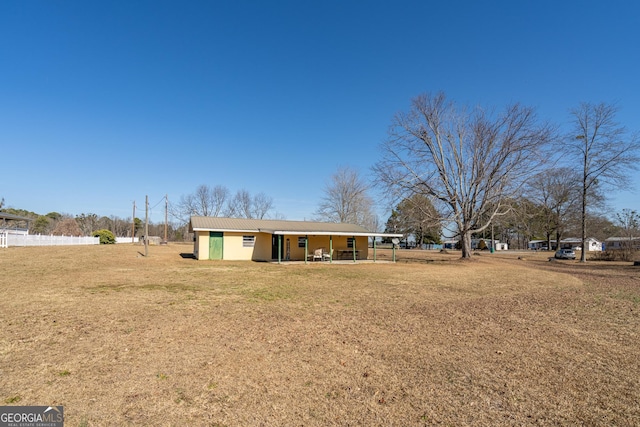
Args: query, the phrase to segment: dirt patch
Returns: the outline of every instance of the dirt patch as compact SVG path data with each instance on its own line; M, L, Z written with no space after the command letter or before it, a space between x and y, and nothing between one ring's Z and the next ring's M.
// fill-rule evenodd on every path
M201 262L181 256L190 249L182 244L150 248L150 258L139 257L136 245L84 247L11 248L0 251L0 307L2 326L0 333L0 405L64 405L67 425L637 425L640 421L640 347L638 343L640 300L640 270L630 264L548 262L543 254L486 254L469 263L459 262L459 252L397 251L397 264L318 265L283 265L245 262ZM390 251L378 250L381 260L392 256Z

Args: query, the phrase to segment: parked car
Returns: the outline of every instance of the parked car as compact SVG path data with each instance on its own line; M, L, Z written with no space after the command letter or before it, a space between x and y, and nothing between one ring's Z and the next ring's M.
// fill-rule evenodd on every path
M555 258L560 259L570 259L574 260L576 259L576 255L573 249L559 249L555 254Z

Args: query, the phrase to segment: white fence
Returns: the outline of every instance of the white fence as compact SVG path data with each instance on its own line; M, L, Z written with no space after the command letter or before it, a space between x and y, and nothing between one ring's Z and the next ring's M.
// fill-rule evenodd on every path
M139 242L139 238L138 237L134 237L133 239L130 237L116 237L116 242L117 244L124 243L137 243Z
M74 236L33 235L18 235L14 234L0 233L0 247L19 246L51 246L74 245L99 245L99 237L94 237L82 236L78 237Z

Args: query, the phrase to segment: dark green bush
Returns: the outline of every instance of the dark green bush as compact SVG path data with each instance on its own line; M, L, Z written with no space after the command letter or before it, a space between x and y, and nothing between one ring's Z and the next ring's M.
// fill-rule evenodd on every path
M100 244L114 244L116 243L116 239L114 235L111 231L104 229L101 230L98 230L93 233L94 238L95 237L99 237L100 241Z

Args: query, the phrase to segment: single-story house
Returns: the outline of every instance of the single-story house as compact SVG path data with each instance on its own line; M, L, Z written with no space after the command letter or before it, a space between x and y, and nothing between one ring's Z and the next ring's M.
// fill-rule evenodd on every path
M545 240L530 240L528 243L528 249L531 250L548 250L548 246L547 248L548 242ZM552 250L555 246L555 240L551 240L551 244Z
M189 225L189 231L194 233L194 257L199 260L218 260L291 261L348 259L353 261L369 259L375 256L375 238L374 241L374 254L370 253L368 242L370 237L393 237L402 238L401 234L371 232L360 226L351 224L304 221L244 219L201 216L192 216Z
M471 239L471 249L474 250L478 249L481 245L480 241L484 241L484 247L487 249L491 249L492 244L490 238L482 238L478 239ZM508 243L502 243L498 240L493 239L493 247L495 251L504 251L508 250Z
M565 239L561 239L560 244L560 249L566 249L581 250L581 238L567 238ZM602 251L602 242L594 238L586 238L587 248L588 251ZM547 240L530 240L527 247L531 250L536 250L547 249ZM552 239L550 242L552 251L556 249L556 240Z
M610 237L605 240L604 244L605 250L612 250L629 249L640 250L640 237L635 237L631 238L625 237Z
M581 245L582 243L580 238L568 238L560 240L560 248L566 249L581 250ZM594 238L586 238L587 247L587 251L602 251L602 242Z
M443 240L443 247L444 249L455 250L459 242L459 240L450 239L447 239Z

